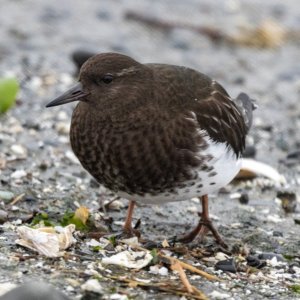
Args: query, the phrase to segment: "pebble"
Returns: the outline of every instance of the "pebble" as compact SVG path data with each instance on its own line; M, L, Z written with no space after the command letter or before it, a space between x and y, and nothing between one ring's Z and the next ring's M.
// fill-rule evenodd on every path
M230 298L230 295L226 294L227 293L222 293L215 290L216 291L214 291L211 293L209 295L211 299L226 299Z
M289 152L286 157L286 159L292 159L299 160L300 162L300 150L294 150L296 151Z
M286 213L291 213L296 211L297 205L297 195L295 192L285 191L278 191L277 194L277 199L278 197L281 201L281 205L283 209Z
M71 56L73 61L79 70L85 61L96 53L93 52L84 50L77 50L73 52Z
M6 203L10 202L14 197L14 194L12 192L8 191L0 190L0 199L4 201Z
M224 254L226 253L221 252L217 252L215 256L215 259L218 261L224 261L228 259L228 255Z
M17 170L13 172L10 176L12 179L19 179L26 176L27 174L25 170L21 169L19 170Z
M258 268L258 269L262 268L266 266L266 262L264 261L262 261L258 258L254 256L250 255L245 259L247 260L247 264L252 267Z
M269 252L263 252L265 253L261 253L258 255L258 259L265 260L270 260L274 258L275 256L277 259L277 261L281 261L281 262L285 261L283 256L280 254L273 253Z
M35 282L28 282L25 284L15 288L11 290L2 296L1 295L0 300L31 300L35 299L52 300L69 300L69 298L65 295L59 291L57 290L52 286L42 282L37 281Z
M252 158L254 158L256 155L256 148L253 146L247 146L243 153L243 157Z
M239 199L239 202L242 204L248 204L249 202L249 197L248 193L244 192L245 193L242 193Z
M81 287L82 290L92 292L99 294L101 294L103 293L103 289L100 283L97 279L90 279L86 281Z
M0 224L2 224L6 222L8 218L8 213L5 211L0 209Z
M216 263L215 268L218 270L226 271L227 272L236 273L237 271L236 265L234 260L233 259L229 259L227 260L223 260Z
M59 134L64 135L68 135L70 130L70 126L69 123L65 122L57 122L55 125L55 129Z
M164 276L167 276L168 274L168 269L165 267L160 267L157 265L153 265L155 266L150 266L150 268L149 273L152 274Z
M15 144L11 146L11 150L14 154L18 155L18 157L22 158L26 158L27 156L27 150L24 146L17 144Z
M278 237L283 237L283 233L280 231L275 231L277 230L273 231L273 236Z

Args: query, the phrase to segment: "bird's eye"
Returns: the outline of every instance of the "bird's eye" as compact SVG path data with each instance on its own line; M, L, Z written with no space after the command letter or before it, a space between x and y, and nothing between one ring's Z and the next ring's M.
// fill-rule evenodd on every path
M107 84L111 83L113 79L113 78L112 74L106 74L102 77L102 81Z

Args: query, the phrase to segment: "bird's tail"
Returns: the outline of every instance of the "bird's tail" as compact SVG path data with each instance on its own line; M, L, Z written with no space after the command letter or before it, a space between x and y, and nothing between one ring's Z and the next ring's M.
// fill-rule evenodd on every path
M237 98L233 100L241 112L244 118L245 123L247 128L247 132L249 130L252 124L253 116L253 110L254 110L258 107L254 100L249 97L246 93L240 93Z

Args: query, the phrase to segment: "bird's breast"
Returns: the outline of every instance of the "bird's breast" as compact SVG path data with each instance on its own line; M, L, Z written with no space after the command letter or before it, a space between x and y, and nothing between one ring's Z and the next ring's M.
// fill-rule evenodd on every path
M204 165L207 154L199 155L206 147L206 141L197 135L197 130L194 123L185 119L171 120L165 124L165 120L161 121L157 120L146 126L139 124L103 122L99 122L75 108L72 119L70 137L73 150L83 166L97 181L113 191L122 192L133 195L142 195L149 194L154 195L164 192L173 193L179 184L198 178L197 168Z

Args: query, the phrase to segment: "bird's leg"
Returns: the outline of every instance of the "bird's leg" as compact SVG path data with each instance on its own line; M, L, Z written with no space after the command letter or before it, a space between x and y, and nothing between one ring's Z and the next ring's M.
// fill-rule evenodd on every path
M189 233L181 238L177 240L184 243L188 243L193 241L196 237L202 240L209 230L211 231L214 237L219 244L224 247L227 248L226 244L221 237L216 229L213 225L212 222L209 217L208 204L208 197L209 196L205 195L201 197L202 210L200 219L196 227Z
M192 231L185 235L177 239L176 240L183 243L189 243L193 241L199 233L201 229L203 226L202 222L200 220L197 225Z
M198 226L201 224L204 226L201 226L199 231L198 234L201 240L204 236L205 236L208 230L210 230L218 244L219 244L225 248L229 248L228 247L214 226L210 218L209 217L208 197L209 196L205 195L201 197L202 211L200 220Z
M125 222L123 226L123 231L126 233L131 234L133 233L132 220L133 213L135 205L135 203L134 201L130 201L129 204L126 217Z

